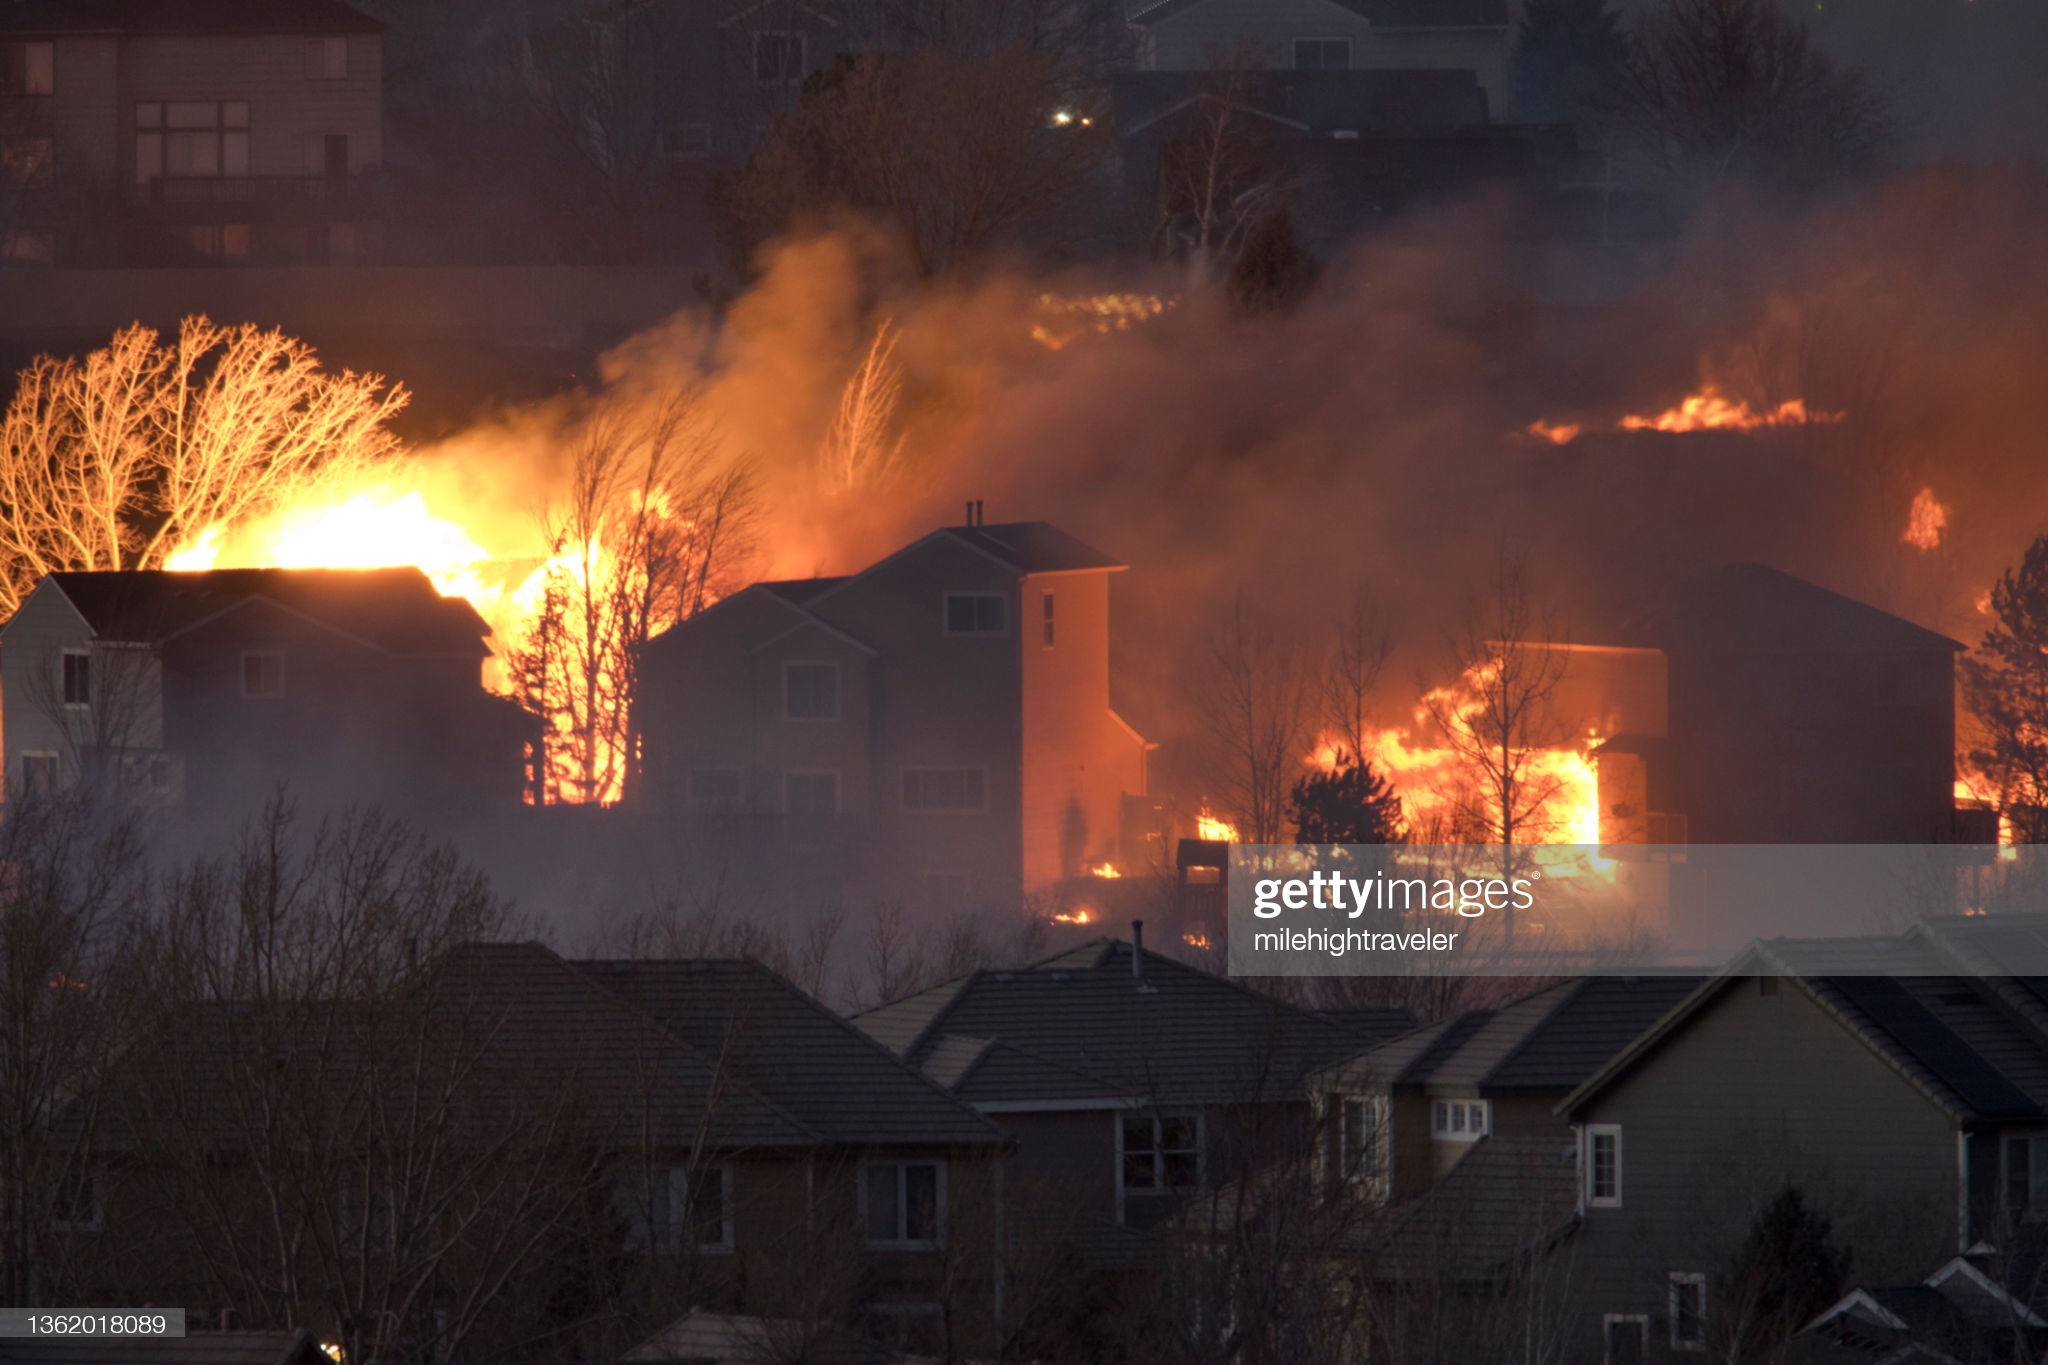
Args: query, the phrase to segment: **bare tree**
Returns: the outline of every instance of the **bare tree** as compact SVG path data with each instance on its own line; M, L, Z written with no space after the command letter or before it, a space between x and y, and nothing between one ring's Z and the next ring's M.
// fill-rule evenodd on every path
M903 384L903 372L895 353L900 334L888 318L879 324L866 354L846 383L839 406L820 452L820 463L829 486L839 492L872 491L892 475L904 438L893 430Z
M1210 663L1197 700L1203 723L1217 748L1211 771L1218 797L1236 817L1246 842L1258 844L1284 842L1288 794L1308 748L1312 683L1297 647L1248 619L1241 601L1209 644Z
M641 646L661 631L689 619L729 591L750 550L755 501L748 465L727 457L695 393L686 389L649 404L608 398L589 417L576 440L569 492L540 513L550 552L540 610L509 661L521 701L549 725L544 791L549 801L613 802L628 794L637 780L638 746L631 707Z
M119 331L108 346L77 360L40 356L20 375L13 401L0 421L0 614L11 614L35 583L54 570L157 569L177 549L285 502L314 486L392 459L400 447L385 425L409 397L374 375L323 373L311 348L283 333L246 324L229 329L195 316L185 320L173 345L160 344L156 331L137 325Z
M1210 69L1196 89L1187 130L1159 147L1158 220L1153 236L1156 250L1185 253L1194 282L1206 283L1238 256L1254 229L1269 219L1284 201L1289 185L1272 132L1272 121L1254 100L1252 87L1261 66L1258 47L1248 39L1210 53Z
M1374 734L1373 712L1377 686L1392 652L1392 642L1363 590L1353 594L1349 613L1341 623L1318 678L1317 697L1320 723L1338 748L1356 759L1366 754Z

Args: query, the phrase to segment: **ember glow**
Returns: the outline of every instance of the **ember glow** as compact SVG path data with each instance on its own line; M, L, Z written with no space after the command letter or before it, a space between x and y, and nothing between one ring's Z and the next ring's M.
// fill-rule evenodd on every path
M1538 419L1525 428L1526 434L1539 441L1552 445L1566 445L1577 439L1583 430L1579 425L1571 423L1551 423Z
M1731 397L1710 383L1672 407L1658 413L1622 415L1612 430L1684 433L1711 430L1754 430L1841 422L1842 413L1810 412L1803 398L1792 398L1772 407L1755 408L1745 400ZM1571 444L1588 429L1580 423L1552 422L1539 419L1522 429L1522 437L1556 446Z
M1077 296L1069 296L1048 293L1038 296L1037 305L1045 320L1032 326L1030 336L1047 349L1057 351L1083 335L1103 335L1113 331L1122 331L1159 316L1174 306L1177 300L1144 294L1123 293Z
M1117 879L1123 875L1113 862L1104 862L1089 869L1089 874L1095 877L1105 879Z
M1234 843L1239 841L1239 833L1235 825L1212 814L1205 804L1200 810L1196 818L1197 838L1207 841Z
M1901 541L1923 552L1931 551L1939 546L1949 519L1951 508L1937 499L1930 487L1923 487L1915 496L1908 513L1907 523L1901 535Z
M1051 918L1054 923L1079 926L1094 923L1095 916L1093 910L1087 907L1079 907L1074 910L1056 913Z

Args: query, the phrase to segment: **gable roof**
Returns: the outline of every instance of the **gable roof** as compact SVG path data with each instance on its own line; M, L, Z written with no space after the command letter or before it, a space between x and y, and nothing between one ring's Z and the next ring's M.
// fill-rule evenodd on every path
M1106 938L1012 971L983 970L857 1017L852 1021L916 1066L956 1075L953 1094L991 1112L1020 1105L1085 1107L1106 1103L1236 1103L1299 1098L1308 1071L1357 1050L1365 1039L1344 1022L1295 1008L1236 983L1147 951L1142 986L1134 974L1131 944ZM994 1041L969 1067L955 1069L960 1037Z
M1382 1282L1425 1277L1450 1283L1490 1282L1521 1259L1544 1251L1576 1229L1578 1189L1576 1152L1566 1135L1553 1136L1504 1137L1492 1134L1475 1141L1445 1176L1424 1193L1390 1209L1372 1228L1367 1251L1368 1274Z
M1470 1011L1327 1068L1317 1083L1331 1087L1387 1085L1390 1089L1446 1092L1468 1089L1485 1096L1513 1092L1564 1092L1576 1087L1701 984L1699 976L1585 977L1546 986L1498 1009Z
M723 1059L746 1083L806 1127L821 1141L844 1145L918 1144L968 1146L1006 1143L1002 1131L851 1024L762 965L749 959L585 961L572 964L583 974L630 1001L705 1057Z
M1031 521L967 527L945 527L933 535L947 536L991 556L1023 574L1044 574L1087 571L1118 571L1128 567L1120 561L1092 547L1045 521Z
M1669 654L1732 653L1831 654L1954 654L1966 646L1884 611L1763 564L1747 563L1718 568L1665 593L1658 605L1623 629L1620 644L1658 648Z
M104 33L199 33L299 34L382 33L385 26L338 0L13 0L0 6L0 32L70 34Z
M1574 1116L1650 1058L1697 1015L1734 986L1760 976L1776 977L1795 989L1957 1122L2031 1120L2048 1117L2048 1039L2003 1001L1994 981L1958 975L1956 964L1933 953L1923 939L1900 937L1844 940L1767 940L1751 945L1568 1095L1556 1111Z
M61 591L99 639L158 644L256 601L266 602L388 653L485 656L490 628L465 598L443 596L416 566L368 569L229 569L198 572L148 571L59 572L47 575L36 591Z

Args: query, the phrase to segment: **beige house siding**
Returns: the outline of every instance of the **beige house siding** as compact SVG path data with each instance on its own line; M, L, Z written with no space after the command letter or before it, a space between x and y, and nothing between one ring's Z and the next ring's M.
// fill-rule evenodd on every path
M113 186L118 173L119 41L111 37L54 38L52 95L45 97L38 119L45 120L54 143L53 174L67 183L103 189Z
M6 626L4 650L0 650L0 696L6 703L0 746L9 790L22 782L24 754L57 754L61 782L68 785L79 780L81 760L96 749L107 752L159 752L163 744L162 669L155 651L97 640L62 592L45 583L30 595ZM68 651L84 651L90 660L91 705L82 707L64 705L62 656Z
M1606 1313L1649 1313L1653 1357L1663 1353L1668 1276L1674 1272L1708 1272L1709 1315L1716 1290L1711 1276L1744 1235L1756 1211L1788 1182L1833 1220L1837 1241L1853 1249L1858 1276L1877 1282L1923 1274L1927 1265L1955 1249L1958 1194L1957 1127L1929 1098L1789 982L1774 996L1762 995L1753 979L1733 983L1646 1061L1577 1116L1583 1124L1619 1124L1622 1149L1621 1206L1588 1208L1574 1251L1591 1334Z

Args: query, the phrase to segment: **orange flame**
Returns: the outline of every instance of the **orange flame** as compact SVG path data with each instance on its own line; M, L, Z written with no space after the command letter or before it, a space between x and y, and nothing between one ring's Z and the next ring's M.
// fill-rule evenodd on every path
M1716 386L1708 384L1698 393L1686 397L1675 407L1653 416L1624 416L1618 425L1624 430L1652 430L1664 432L1687 432L1711 429L1750 430L1756 428L1838 422L1842 414L1809 413L1802 398L1788 399L1773 409L1753 410L1745 400L1727 398Z
M1094 913L1089 907L1081 907L1072 911L1056 913L1050 917L1054 923L1070 925L1085 925L1094 921Z
M1206 804L1201 807L1196 819L1197 838L1207 841L1234 843L1239 841L1239 833L1235 825L1213 815Z
M1948 522L1951 508L1936 498L1931 487L1923 487L1914 498L1909 511L1906 525L1901 535L1901 541L1923 552L1931 551L1939 545Z
M1183 934L1183 944L1199 951L1208 951L1214 946L1211 939L1204 933L1191 933Z
M1117 879L1123 875L1113 862L1104 862L1089 869L1090 876L1105 879Z
M1558 446L1569 444L1582 434L1582 426L1571 423L1550 423L1539 419L1530 423L1525 430L1527 435L1545 443Z

